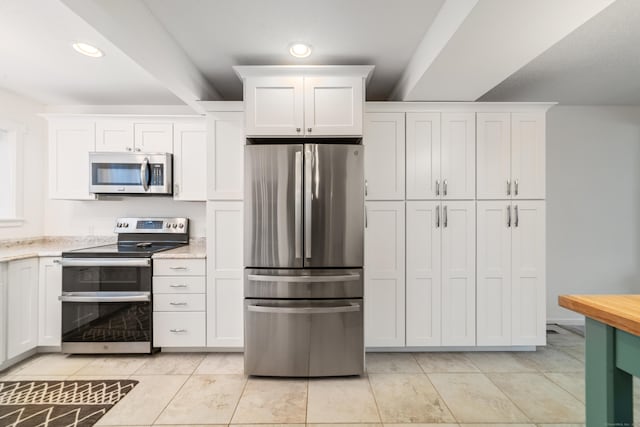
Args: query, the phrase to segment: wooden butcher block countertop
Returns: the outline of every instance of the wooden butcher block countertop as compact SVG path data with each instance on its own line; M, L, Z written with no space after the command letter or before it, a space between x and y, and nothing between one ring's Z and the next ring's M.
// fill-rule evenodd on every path
M579 313L587 317L637 336L640 336L640 295L564 295L559 297L558 301L560 306Z

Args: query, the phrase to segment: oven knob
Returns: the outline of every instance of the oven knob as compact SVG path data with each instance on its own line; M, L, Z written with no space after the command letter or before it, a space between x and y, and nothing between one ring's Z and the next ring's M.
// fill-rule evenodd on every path
M129 226L129 223L125 223L124 226L126 228L130 227Z
M171 224L167 223L166 226L166 228L171 228Z
M174 229L177 228L177 224L174 223L173 226Z
M117 227L119 228L123 225L121 223L117 223Z
M182 223L181 223L179 224L179 228L182 228L180 229L184 228L184 224Z

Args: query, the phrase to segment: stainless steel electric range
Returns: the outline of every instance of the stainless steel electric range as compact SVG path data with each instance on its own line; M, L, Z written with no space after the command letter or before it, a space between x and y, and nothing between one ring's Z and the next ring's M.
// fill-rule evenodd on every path
M62 253L62 294L60 298L62 305L62 353L153 353L152 294L152 254L187 244L189 239L189 220L185 218L119 218L116 223L115 231L118 235L117 243Z

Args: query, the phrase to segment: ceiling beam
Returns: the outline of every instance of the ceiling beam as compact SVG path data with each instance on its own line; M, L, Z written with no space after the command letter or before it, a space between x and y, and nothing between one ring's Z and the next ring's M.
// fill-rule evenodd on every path
M392 92L391 99L405 101L474 101L614 2L614 0L446 0L434 22L423 38L404 73Z
M98 31L134 61L195 111L202 114L206 112L198 101L205 100L221 100L220 95L194 64L184 51L141 0L59 0L66 6Z

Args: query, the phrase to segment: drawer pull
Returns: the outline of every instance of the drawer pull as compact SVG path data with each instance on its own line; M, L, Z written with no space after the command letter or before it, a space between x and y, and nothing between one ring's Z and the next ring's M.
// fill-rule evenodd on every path
M188 331L185 329L170 329L170 332L175 333L183 333Z
M251 312L281 314L330 314L352 312L356 312L360 311L361 307L358 303L349 303L348 305L344 305L327 307L287 307L263 305L248 305L247 310Z
M168 304L175 306L185 306L188 304L185 302L171 302Z
M186 270L187 268L188 267L180 266L170 266L172 267L168 267L172 270Z
M169 286L172 288L185 288L188 286L185 284L174 284Z

